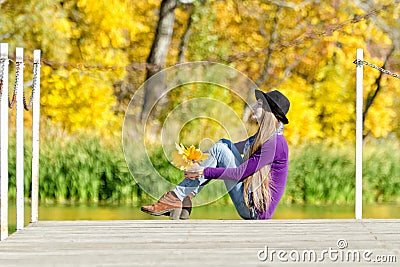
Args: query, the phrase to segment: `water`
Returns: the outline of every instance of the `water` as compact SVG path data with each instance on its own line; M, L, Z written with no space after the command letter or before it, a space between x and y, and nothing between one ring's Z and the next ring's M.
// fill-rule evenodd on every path
M140 211L140 207L125 205L58 205L41 205L39 208L39 220L43 221L52 220L152 220L169 219L165 216L152 216ZM350 219L354 218L354 205L331 205L327 206L305 205L290 205L280 204L275 213L273 219ZM237 214L235 208L231 205L221 205L211 204L211 205L194 208L191 215L191 219L213 219L217 220L221 219L232 220L241 219ZM374 218L378 219L389 218L400 218L400 204L378 204L374 205L363 205L363 218ZM15 231L15 206L10 206L9 213L10 233ZM25 211L25 224L27 225L30 220L30 206L26 204Z

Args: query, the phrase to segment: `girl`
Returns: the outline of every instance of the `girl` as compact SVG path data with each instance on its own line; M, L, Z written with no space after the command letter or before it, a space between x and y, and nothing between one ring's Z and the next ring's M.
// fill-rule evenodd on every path
M199 164L195 164L192 168L185 172L185 179L171 191L167 192L157 203L151 206L143 206L142 211L154 215L170 215L171 219L188 219L191 209L191 200L211 178L224 180L226 187L239 215L244 219L267 219L271 218L284 192L288 171L288 146L283 134L283 125L288 123L286 116L290 106L290 102L283 94L276 90L266 93L256 90L257 103L253 107L253 118L259 123L259 128L255 135L243 141L236 143L223 139L214 144L208 152L210 156Z

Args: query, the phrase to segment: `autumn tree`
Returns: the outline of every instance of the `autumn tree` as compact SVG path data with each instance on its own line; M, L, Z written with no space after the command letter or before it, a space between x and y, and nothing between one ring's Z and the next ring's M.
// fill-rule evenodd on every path
M92 131L99 132L106 136L113 136L119 133L124 111L130 99L147 78L160 68L171 66L178 62L208 60L226 64L242 72L255 81L262 90L278 89L286 93L293 103L288 117L291 122L286 131L289 141L294 144L314 140L335 142L354 139L355 66L354 62L356 48L364 48L365 58L372 63L398 73L400 69L399 34L399 1L380 0L368 1L347 1L341 0L319 1L296 0L286 1L274 0L270 1L200 0L188 4L184 1L166 0L133 1L117 0L111 5L107 0L11 1L0 1L1 22L0 33L1 42L8 42L12 50L17 46L24 46L27 58L34 49L42 49L42 115L67 132ZM393 134L400 135L399 120L399 92L398 80L369 68L365 73L365 135L371 138L381 138ZM231 106L240 114L244 113L243 101L237 100L233 95L214 87L202 87L201 95L205 95L218 99ZM175 105L188 96L176 92L169 95L167 109ZM162 31L161 14L168 14L168 31ZM207 127L201 125L198 135L206 134Z

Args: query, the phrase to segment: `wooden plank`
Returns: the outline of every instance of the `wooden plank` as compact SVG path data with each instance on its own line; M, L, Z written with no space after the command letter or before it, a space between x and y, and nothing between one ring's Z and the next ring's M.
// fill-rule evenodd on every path
M338 238L345 240L349 246L342 251L361 251L370 250L376 255L395 255L398 263L400 259L399 245L400 241L400 220L281 220L259 221L222 221L200 220L176 221L159 220L151 221L39 221L14 234L0 244L0 266L210 266L269 266L273 261L260 261L257 254L266 247L270 250L302 253L306 250L312 250L320 256L324 250L332 249L340 250L337 245ZM309 266L310 262L290 262L298 266ZM352 262L352 266L364 266L366 262ZM325 257L324 263L334 264L336 263ZM274 263L280 263L276 257ZM386 262L384 266L392 266Z

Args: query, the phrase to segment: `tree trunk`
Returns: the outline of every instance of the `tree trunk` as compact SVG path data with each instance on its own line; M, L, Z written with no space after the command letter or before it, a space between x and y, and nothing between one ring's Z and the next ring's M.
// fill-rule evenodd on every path
M269 77L269 75L268 71L270 67L270 63L273 51L272 47L275 43L277 38L277 28L279 20L279 15L282 9L279 5L275 13L272 30L270 36L270 38L267 50L268 52L267 57L265 61L263 69L262 69L260 77L255 82L257 86L261 86Z
M381 89L381 80L383 73L381 71L375 82L376 86L377 86L375 90L370 92L367 97L366 102L365 109L363 113L362 129L363 128L364 130L364 123L369 110L374 101ZM392 47L385 59L385 61L382 67L383 68L385 68L387 64L387 63L395 49L395 46L392 46ZM364 139L368 134L368 133L364 135Z
M165 65L165 61L172 36L175 17L174 11L177 5L178 0L162 0L160 8L160 13L157 27L150 53L147 59L147 69L146 80L147 80L162 69ZM164 88L163 78L161 78L156 81L151 81L146 83L144 95L144 100L141 115L142 121L148 117L152 107L157 101L161 95Z
M182 36L181 41L179 46L178 63L182 63L185 62L185 53L187 49L187 44L191 30L191 26L193 22L193 17L195 9L193 5L192 4L189 8L190 10L190 14L188 18L187 26L183 35Z
M268 53L262 70L260 76L255 82L256 86L258 87L264 83L268 78L269 75L268 72L270 65L271 57L273 52L272 48L275 43L277 36L277 29L278 23L279 18L278 17L282 9L281 6L278 6L274 17L274 22L270 35L270 37L267 49ZM243 121L247 122L249 120L251 113L251 109L248 105L253 97L253 93L254 92L250 91L247 97L247 98L243 114ZM267 34L262 34L265 35Z

